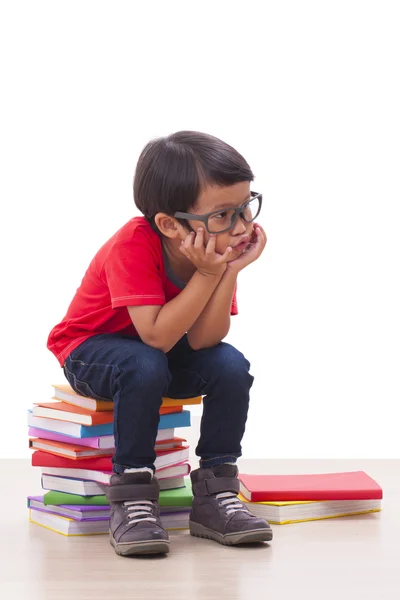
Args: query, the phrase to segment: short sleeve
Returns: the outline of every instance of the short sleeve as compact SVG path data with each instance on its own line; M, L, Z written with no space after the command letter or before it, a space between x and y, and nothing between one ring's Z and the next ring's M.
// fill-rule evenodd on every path
M230 315L237 315L238 313L237 299L236 295L237 289L237 285L236 283L232 300L231 311Z
M143 235L140 231L136 231L132 239L118 242L113 246L104 263L103 272L110 293L112 308L127 306L154 305L162 305L166 303L164 290L157 256L157 252L146 235Z

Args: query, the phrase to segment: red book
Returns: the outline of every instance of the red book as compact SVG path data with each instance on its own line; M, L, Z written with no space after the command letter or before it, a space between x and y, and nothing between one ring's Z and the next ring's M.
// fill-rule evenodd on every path
M280 475L261 475L239 474L241 484L240 489L241 493L248 501L255 502L313 501L348 500L371 500L382 499L382 489L376 481L362 471L320 474Z
M63 457L38 450L33 452L32 457L32 466L44 467L67 468L75 468L102 471L112 471L113 466L110 456L105 457L83 458L78 459ZM188 446L182 446L177 448L166 450L156 452L158 468L162 466L167 466L188 459Z

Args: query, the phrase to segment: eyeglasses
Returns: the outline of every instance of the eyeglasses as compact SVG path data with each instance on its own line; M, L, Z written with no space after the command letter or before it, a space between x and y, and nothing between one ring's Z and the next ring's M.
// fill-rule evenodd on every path
M261 211L262 201L262 193L250 192L251 198L246 203L239 207L232 207L221 210L215 211L202 215L180 212L175 212L174 217L180 219L202 221L207 230L210 234L215 233L220 233L230 230L235 224L239 215L243 220L250 223L255 220Z

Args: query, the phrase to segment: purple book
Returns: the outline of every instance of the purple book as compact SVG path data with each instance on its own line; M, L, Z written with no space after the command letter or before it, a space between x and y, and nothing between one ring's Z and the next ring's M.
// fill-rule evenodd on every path
M58 433L37 428L29 427L28 432L29 437L34 437L66 443L79 445L92 448L110 449L114 449L114 438L112 435L108 435L96 437L79 438L70 436L66 436Z
M51 505L45 505L43 502L43 496L28 496L28 508L42 512L49 513L79 521L104 521L109 519L109 509L107 506L71 505L59 505L55 506Z

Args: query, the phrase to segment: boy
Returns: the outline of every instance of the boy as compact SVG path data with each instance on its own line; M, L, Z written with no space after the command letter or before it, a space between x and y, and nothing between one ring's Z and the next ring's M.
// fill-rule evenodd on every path
M169 540L159 518L159 487L154 473L155 447L162 396L181 398L204 395L200 439L195 453L200 457L200 468L190 473L194 497L190 520L190 533L229 545L272 540L272 531L267 522L252 515L238 499L239 484L236 460L240 455L253 377L249 372L250 364L239 350L221 341L229 331L231 314L237 314L236 283L238 273L261 255L267 241L265 233L254 221L261 209L261 195L250 191L250 183L254 177L249 165L235 149L215 137L197 132L182 131L172 135L149 142L140 155L134 179L134 201L144 216L131 219L106 242L91 262L63 320L49 334L48 347L58 359L71 386L77 393L99 399L113 400L115 449L111 482L107 493L110 504L110 540L117 554L125 555L169 552Z

